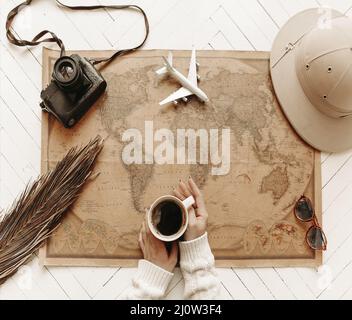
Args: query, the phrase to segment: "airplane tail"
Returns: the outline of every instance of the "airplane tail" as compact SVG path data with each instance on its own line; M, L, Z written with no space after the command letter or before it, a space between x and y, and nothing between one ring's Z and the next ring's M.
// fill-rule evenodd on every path
M172 68L173 58L172 52L170 51L168 55L168 59L164 59L166 58L164 56L163 58L165 62L165 66L161 68L156 71L156 74L161 75L167 73L168 69L168 68Z

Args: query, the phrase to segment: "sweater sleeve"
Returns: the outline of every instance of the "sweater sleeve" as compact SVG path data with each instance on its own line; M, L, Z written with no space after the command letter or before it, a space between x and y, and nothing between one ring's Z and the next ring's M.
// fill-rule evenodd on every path
M133 300L142 299L159 299L164 297L167 288L173 276L173 274L152 263L144 259L139 261L138 266L137 272L134 278L133 278L131 286L126 290L122 298L123 299Z
M185 282L185 299L213 299L217 297L220 291L220 282L216 274L214 257L211 251L208 241L207 233L198 238L190 241L183 241L179 243L180 251L180 266Z

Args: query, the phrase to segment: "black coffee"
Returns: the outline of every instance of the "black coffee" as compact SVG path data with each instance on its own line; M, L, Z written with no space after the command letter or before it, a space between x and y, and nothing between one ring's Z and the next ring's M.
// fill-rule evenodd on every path
M158 224L157 223L157 228L161 234L168 236L174 234L178 232L182 225L182 209L175 202L171 201L165 201L159 204L159 208L157 208L160 213L160 220Z

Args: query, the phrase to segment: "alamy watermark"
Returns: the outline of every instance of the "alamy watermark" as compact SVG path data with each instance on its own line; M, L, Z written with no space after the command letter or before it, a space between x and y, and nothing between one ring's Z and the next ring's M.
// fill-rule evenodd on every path
M170 129L164 128L158 129L154 131L153 121L145 121L144 134L139 129L133 128L128 129L123 132L122 137L122 142L128 142L124 147L122 153L122 159L125 164L151 164L155 163L160 165L167 164L211 164L211 175L226 175L230 170L230 151L231 147L230 140L231 131L227 128L219 129L214 128L210 129L176 129L176 135Z

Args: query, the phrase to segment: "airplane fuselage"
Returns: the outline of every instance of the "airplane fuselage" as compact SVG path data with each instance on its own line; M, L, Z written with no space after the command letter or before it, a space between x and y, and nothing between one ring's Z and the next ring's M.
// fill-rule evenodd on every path
M177 81L184 87L189 90L193 93L203 102L207 102L210 100L209 99L205 93L198 87L193 85L186 77L174 68L172 67L167 67L169 75Z

